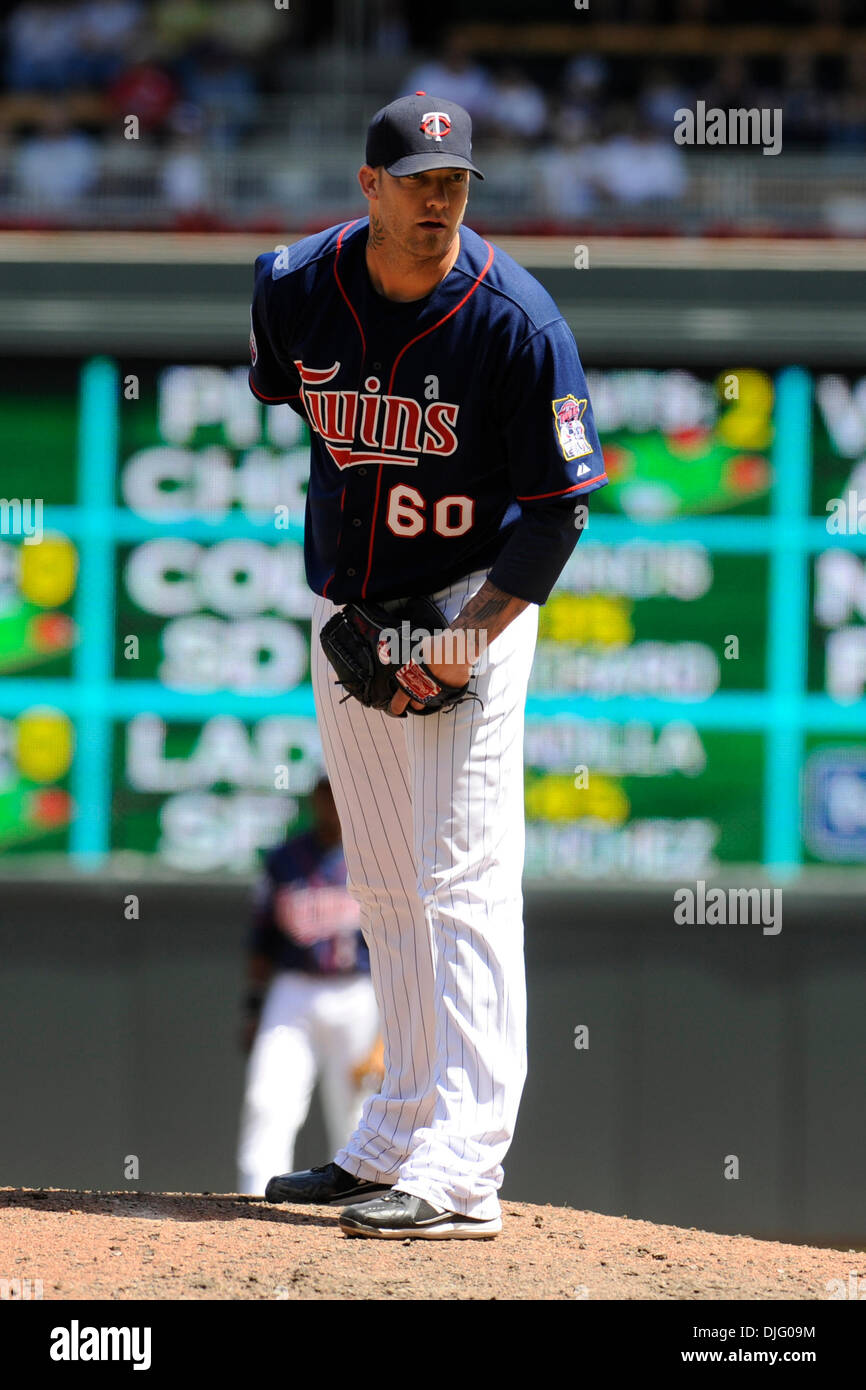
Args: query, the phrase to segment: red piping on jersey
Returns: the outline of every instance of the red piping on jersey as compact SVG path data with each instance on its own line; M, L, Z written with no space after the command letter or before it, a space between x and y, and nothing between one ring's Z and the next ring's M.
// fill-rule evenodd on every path
M333 266L333 272L339 290L356 323L361 338L362 348L362 366L363 359L366 355L366 340L360 321L340 279L337 264L345 234L362 219L356 219L341 230L337 240L336 251ZM325 584L323 590L323 596L327 598L327 590L336 572L332 572ZM342 531L342 520L338 531L337 544L338 549ZM345 486L341 496L341 514L342 514L345 496Z
M355 309L350 301L339 276L337 265L342 245L343 236L362 219L356 219L345 227L340 233L337 240L336 251L333 267L333 271L338 288L357 325L361 338L363 359L366 355L366 339L359 319Z
M435 330L459 311L474 293L488 272L494 257L494 247L484 240L489 252L484 266L469 289L461 300L435 323L405 344L396 357L390 375L387 394L391 394L398 365L402 357L410 347ZM384 464L379 464L371 528L367 570L362 588L362 597L366 598L371 569L375 532Z
M338 531L336 546L338 551L342 532L342 514L344 509L345 493L345 485L342 490L340 506L341 514L341 522ZM335 571L330 575L323 588L323 596L327 597L327 590L335 575Z
M286 403L291 400L300 399L300 395L296 393L292 395L283 397L270 397L265 395L257 389L252 379L252 370L250 370L249 377L249 386L254 395L260 400L267 403Z
M525 496L517 496L516 500L520 501L537 500L541 500L546 498L567 495L572 492L583 489L593 484L607 480L607 475L603 472L602 474L588 479L581 483L576 484L566 489L550 493Z
M475 291L485 277L492 263L494 255L494 248L485 240L485 244L488 248L488 255L485 265L473 284L458 304L434 324L411 340L403 347L395 360L389 381L388 394L392 392L396 369L403 354L415 343L432 332L453 315L463 306Z

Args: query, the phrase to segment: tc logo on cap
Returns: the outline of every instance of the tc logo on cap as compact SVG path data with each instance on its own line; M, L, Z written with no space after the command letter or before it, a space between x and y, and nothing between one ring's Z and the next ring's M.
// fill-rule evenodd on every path
M441 141L442 137L448 135L451 129L451 119L447 113L435 111L423 114L419 127L426 138Z

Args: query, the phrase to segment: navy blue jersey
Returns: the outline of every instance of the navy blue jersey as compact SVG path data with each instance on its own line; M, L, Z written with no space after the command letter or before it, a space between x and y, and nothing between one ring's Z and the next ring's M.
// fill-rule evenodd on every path
M454 267L426 298L408 303L393 302L375 292L366 265L367 217L306 238L291 248L258 257L251 315L251 389L264 402L288 402L310 424L312 444L305 531L305 568L310 588L339 604L360 598L383 600L433 592L475 570L490 569L490 580L509 595L544 604L581 532L575 524L575 505L606 482L603 459L575 339L549 294L509 256L464 226L460 230L460 252Z
M325 849L312 830L286 840L266 855L263 877L257 890L253 924L249 938L249 950L271 959L276 969L295 970L314 975L341 975L369 971L369 953L359 926L359 905L346 891L346 867L341 845Z

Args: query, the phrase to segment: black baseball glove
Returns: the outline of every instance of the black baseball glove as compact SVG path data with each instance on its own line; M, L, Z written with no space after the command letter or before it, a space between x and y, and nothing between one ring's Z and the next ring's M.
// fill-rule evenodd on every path
M480 699L469 691L469 682L460 687L449 686L434 676L427 665L411 655L422 639L447 629L450 624L432 600L420 596L409 600L400 608L390 612L377 604L365 602L350 603L333 615L320 631L320 639L325 655L337 674L336 683L347 689L346 699L353 697L369 708L386 711L395 695L401 689L423 707L416 710L410 704L400 717L408 713L427 715L451 709L466 699Z

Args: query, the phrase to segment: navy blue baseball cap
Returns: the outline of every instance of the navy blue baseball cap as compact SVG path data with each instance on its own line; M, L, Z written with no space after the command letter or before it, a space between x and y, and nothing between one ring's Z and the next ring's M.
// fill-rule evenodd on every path
M437 168L466 168L483 180L483 175L471 160L471 117L463 107L448 99L417 92L412 96L397 99L377 112L369 125L366 146L366 163L373 168L383 166L389 174L398 177Z

